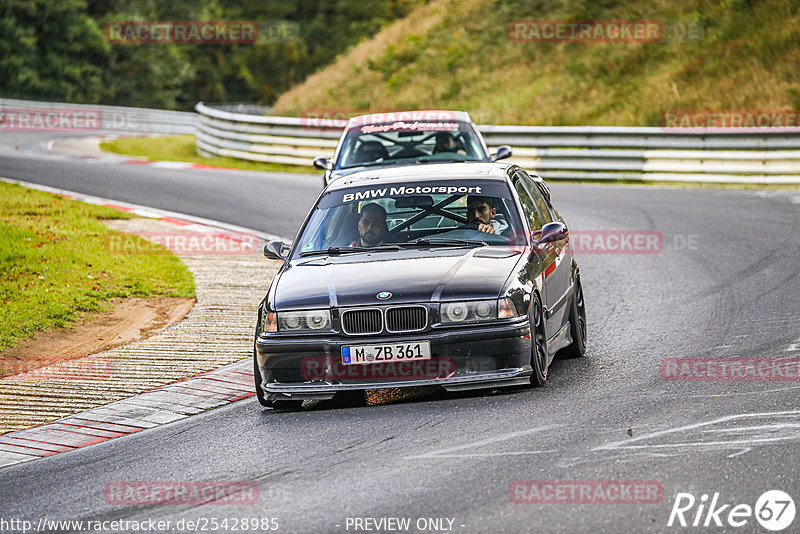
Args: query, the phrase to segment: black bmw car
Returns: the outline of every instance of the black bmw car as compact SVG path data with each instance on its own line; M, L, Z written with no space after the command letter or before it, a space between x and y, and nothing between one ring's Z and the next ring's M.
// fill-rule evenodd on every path
M430 166L408 166L362 171L337 180L321 193L291 247L275 240L265 245L265 256L284 261L259 309L254 352L256 391L262 406L278 406L308 399L329 399L339 392L411 386L441 386L448 391L527 384L544 385L553 355L583 356L586 342L586 317L579 270L570 246L568 227L551 203L546 183L515 165L495 163L461 163Z

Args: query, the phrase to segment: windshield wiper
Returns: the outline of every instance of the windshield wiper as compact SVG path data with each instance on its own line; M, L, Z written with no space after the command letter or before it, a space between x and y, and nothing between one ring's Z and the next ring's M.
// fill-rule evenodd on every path
M381 245L370 247L362 247L358 246L352 247L330 247L326 249L306 251L300 253L299 256L322 255L320 254L335 255L353 253L357 253L381 251L395 251L400 250L400 246L393 244L388 245Z
M413 163L413 160L403 158L405 159L392 159L380 161L376 161L363 163L356 165L345 167L342 169L348 169L358 167L366 167L382 165L386 165L407 164Z
M463 162L467 161L466 157L462 158L442 158L426 157L422 157L424 158L419 158L414 162L419 163L426 163L435 162L439 163L439 162L443 163L450 162Z
M414 241L396 243L397 245L404 246L485 246L489 245L485 241L477 240L449 239L445 238L437 239L421 238Z

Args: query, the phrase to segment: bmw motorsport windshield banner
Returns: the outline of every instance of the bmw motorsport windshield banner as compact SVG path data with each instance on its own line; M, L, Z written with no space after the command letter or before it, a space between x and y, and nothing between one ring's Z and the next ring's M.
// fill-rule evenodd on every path
M413 182L406 185L377 186L335 190L327 193L321 200L317 208L324 209L352 202L420 195L472 195L510 198L510 191L504 182L489 181L485 182L477 182L470 180L468 185L452 181Z

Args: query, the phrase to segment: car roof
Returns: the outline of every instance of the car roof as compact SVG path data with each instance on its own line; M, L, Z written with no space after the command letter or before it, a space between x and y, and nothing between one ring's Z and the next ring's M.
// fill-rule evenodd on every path
M400 121L441 121L446 120L473 123L468 113L464 111L442 110L413 110L411 111L398 111L382 113L377 113L362 115L350 118L347 123L346 129L371 124L379 124Z
M507 176L506 170L514 165L510 163L460 162L419 165L415 164L369 169L353 173L335 180L326 189L330 191L371 184L390 183L426 182L432 180L442 181L453 180L462 181L472 179L504 181Z

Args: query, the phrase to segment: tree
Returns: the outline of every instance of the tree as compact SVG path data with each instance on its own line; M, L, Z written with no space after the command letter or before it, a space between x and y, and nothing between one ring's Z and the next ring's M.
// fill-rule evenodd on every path
M105 94L102 79L103 67L107 64L110 49L96 23L86 14L86 2L82 0L3 0L0 5L0 69L3 73L2 92L4 96L85 103L95 103Z

